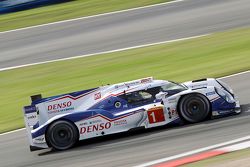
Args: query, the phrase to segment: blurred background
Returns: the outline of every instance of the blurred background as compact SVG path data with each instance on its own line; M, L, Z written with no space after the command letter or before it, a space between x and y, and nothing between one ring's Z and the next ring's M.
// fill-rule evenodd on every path
M174 80L178 82L209 77L221 77L241 72L247 72L236 77L225 79L233 88L247 111L250 97L250 77L249 73L250 67L250 9L249 0L182 0L176 1L164 0L14 0L0 0L0 133L7 132L24 127L22 107L30 103L29 96L41 93L44 97L86 89L98 86L151 76L158 79ZM139 160L143 161L198 148L249 134L249 119L246 115L239 120L233 120L232 123L218 122L214 125L199 125L179 133L180 137L167 142L164 137L177 133L175 130L158 134L149 135L144 141L150 145L142 144L139 139L144 140L143 136L122 140L115 146L111 144L106 147L112 158L117 157L115 161L116 166L121 166L126 162L128 167L137 164ZM89 150L81 149L63 154L62 158L58 155L35 156L26 152L25 132L23 131L17 134L1 139L1 166L34 166L35 161L41 166L51 166L50 162L61 165L70 166L72 162L81 167L83 158L91 164L109 166L111 159L108 155L95 150L97 145L88 146L92 155L98 154L101 160L97 163L95 156L83 157L82 153ZM200 139L194 144L189 144L196 139ZM125 144L122 150L118 144ZM175 145L184 146L178 150ZM14 156L15 161L7 157ZM102 152L106 149L101 146ZM212 129L218 129L214 133ZM166 151L165 145L170 151ZM142 157L139 153L145 153ZM131 162L126 161L127 157ZM152 154L149 150L154 150ZM49 156L50 161L46 161ZM68 165L64 160L68 160ZM26 155L22 155L23 151Z

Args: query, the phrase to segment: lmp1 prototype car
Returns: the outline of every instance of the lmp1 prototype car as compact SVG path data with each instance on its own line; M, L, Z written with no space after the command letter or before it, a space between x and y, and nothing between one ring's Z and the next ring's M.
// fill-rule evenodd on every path
M72 147L77 141L95 137L127 131L138 128L150 128L164 125L177 124L182 122L193 123L199 122L215 116L221 116L234 113L240 113L240 105L231 88L226 84L219 80L211 78L191 81L180 84L174 82L161 80L155 80L151 77L122 83L114 84L66 94L44 98L39 95L31 96L32 104L24 107L24 117L30 145L30 150L33 151L38 149L51 147L57 150L64 150Z

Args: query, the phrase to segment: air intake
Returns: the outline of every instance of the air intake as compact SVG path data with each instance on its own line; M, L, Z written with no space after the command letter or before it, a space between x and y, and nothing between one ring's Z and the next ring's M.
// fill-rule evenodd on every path
M202 78L204 79L193 80L192 83L204 81L207 81L207 78Z

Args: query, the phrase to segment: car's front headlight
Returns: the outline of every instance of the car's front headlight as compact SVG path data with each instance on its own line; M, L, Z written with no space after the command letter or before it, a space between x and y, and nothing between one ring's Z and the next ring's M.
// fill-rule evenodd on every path
M235 101L231 94L226 91L222 89L215 88L216 93L225 100L229 103L234 103Z

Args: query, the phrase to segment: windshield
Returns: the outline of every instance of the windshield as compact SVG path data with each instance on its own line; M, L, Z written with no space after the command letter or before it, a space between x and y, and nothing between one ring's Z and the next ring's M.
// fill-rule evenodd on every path
M182 91L186 90L187 88L180 84L173 82L168 82L164 85L155 87L148 89L131 92L126 93L119 96L117 97L124 99L129 103L127 104L136 105L142 105L152 103L155 99L155 95L159 93L160 92L167 92L168 94L168 96L173 95Z
M152 95L148 92L142 90L142 91L133 92L129 93L126 94L126 97L128 101L128 103L135 103L144 101L149 100L152 98Z
M165 85L161 86L162 91L168 91L177 90L181 90L182 91L188 89L182 85L178 83L172 82L170 82Z

